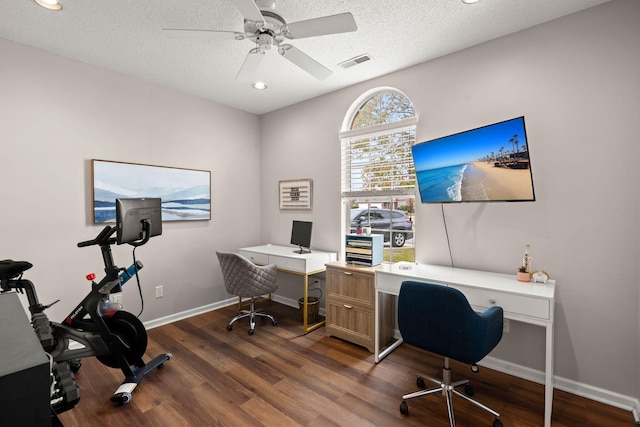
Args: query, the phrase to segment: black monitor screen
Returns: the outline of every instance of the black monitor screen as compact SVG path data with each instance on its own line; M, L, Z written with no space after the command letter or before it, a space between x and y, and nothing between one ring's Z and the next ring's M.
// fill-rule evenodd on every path
M290 243L299 246L299 250L298 253L310 252L310 247L312 231L312 222L294 220L292 226L291 239ZM306 252L303 248L307 248Z
M134 242L144 238L143 227L143 222L148 223L149 229L149 237L156 236L162 234L162 219L161 198L118 198L116 201L117 243L120 244Z

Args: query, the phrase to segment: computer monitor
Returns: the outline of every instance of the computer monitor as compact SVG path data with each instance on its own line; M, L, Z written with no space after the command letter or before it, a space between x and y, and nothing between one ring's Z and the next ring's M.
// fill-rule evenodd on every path
M117 232L116 236L117 244L132 243L138 241L142 241L146 242L148 238L162 234L162 211L160 198L118 198L116 201L116 220Z
M300 254L305 253L311 253L310 247L312 231L312 222L304 221L294 220L292 224L291 240L290 243L299 247L299 250L295 251L295 252Z

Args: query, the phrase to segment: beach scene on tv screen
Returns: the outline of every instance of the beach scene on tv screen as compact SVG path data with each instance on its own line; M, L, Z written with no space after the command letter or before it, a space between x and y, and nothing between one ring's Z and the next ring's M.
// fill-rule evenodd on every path
M524 122L525 118L521 117L415 145L412 149L417 181L422 202L427 203L465 202L470 201L531 201L535 199L534 194L529 153Z

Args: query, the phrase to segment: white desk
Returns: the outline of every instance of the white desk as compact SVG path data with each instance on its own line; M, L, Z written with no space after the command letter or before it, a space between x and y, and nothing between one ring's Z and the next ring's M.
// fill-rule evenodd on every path
M547 284L518 282L515 273L512 275L454 268L419 264L395 263L397 264L385 264L376 270L376 325L375 358L376 364L403 342L401 338L380 352L378 301L380 293L398 295L401 284L404 280L426 281L450 286L458 289L464 293L473 308L477 311L483 311L492 306L502 306L505 318L545 327L546 331L545 382L545 403L544 426L550 427L553 395L553 337L555 281L550 280ZM401 269L401 266L410 266L410 269Z
M259 246L240 248L239 253L257 264L265 265L268 264L276 264L279 271L304 277L303 316L303 328L305 334L324 325L325 321L321 321L309 326L307 321L308 309L308 282L309 276L325 271L325 263L337 260L337 254L333 252L327 252L314 250L310 253L299 254L294 246L283 246L268 244Z

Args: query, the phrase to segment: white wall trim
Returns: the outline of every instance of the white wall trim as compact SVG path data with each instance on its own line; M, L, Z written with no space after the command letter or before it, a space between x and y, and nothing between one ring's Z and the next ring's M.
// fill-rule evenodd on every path
M181 320L202 314L222 308L238 303L237 297L233 297L228 299L214 303L166 316L150 321L144 322L145 329L151 329L168 324Z
M638 399L612 391L581 383L562 377L554 376L554 388L567 392L615 407L631 411L640 406L640 402ZM508 362L503 360L491 357L486 357L478 364L480 365L504 373L541 384L544 384L544 372Z
M177 313L167 316L145 322L144 322L145 329L151 329L178 321L229 306L238 303L238 297L233 297L225 300ZM292 307L297 308L299 307L297 300L273 294L272 297L273 301ZM320 308L319 313L324 315L324 309Z

